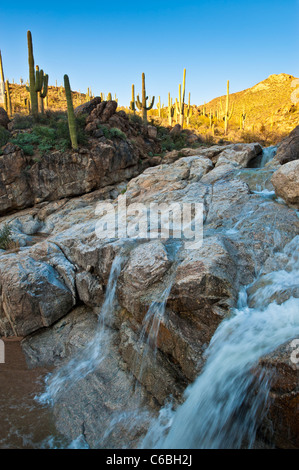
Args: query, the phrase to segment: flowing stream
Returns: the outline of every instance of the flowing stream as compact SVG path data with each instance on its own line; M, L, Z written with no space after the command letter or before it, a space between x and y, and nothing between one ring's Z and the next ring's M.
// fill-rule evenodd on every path
M124 258L120 255L115 257L111 269L107 286L104 302L99 315L99 319L98 328L94 337L83 350L79 351L75 356L53 374L49 374L46 379L46 391L37 398L40 403L46 403L53 404L59 397L60 393L64 393L70 387L93 371L105 358L108 350L110 339L109 325L113 317L116 290L118 277L120 273Z

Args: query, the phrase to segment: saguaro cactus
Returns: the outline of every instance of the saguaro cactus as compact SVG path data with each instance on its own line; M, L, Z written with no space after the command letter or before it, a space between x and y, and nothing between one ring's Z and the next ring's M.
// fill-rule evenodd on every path
M192 115L191 98L191 94L189 91L188 98L188 104L186 114L186 121L188 127L190 123L190 118Z
M159 95L159 99L157 103L158 115L159 118L161 118L161 100Z
M247 115L245 111L245 109L243 106L243 110L241 114L240 115L240 130L244 130L245 128L245 124Z
M11 95L10 94L9 82L7 79L5 83L6 99L7 108L6 110L8 114L9 117L13 116L12 115L12 114Z
M132 86L132 99L130 103L130 107L128 108L133 112L134 116L136 111L135 102L135 88L133 83Z
M172 99L169 91L168 96L168 122L169 126L172 126L172 121L174 114L174 106L172 104Z
M35 118L38 114L38 100L37 93L35 87L35 77L34 62L33 49L32 40L32 36L30 31L27 31L28 52L29 74L29 86L31 105L31 112Z
M153 109L152 108L154 104L155 96L153 96L151 103L147 108L146 103L146 102L148 99L147 95L146 97L145 80L145 75L146 74L142 73L142 102L140 102L139 95L137 95L136 105L138 108L138 109L142 111L142 115L143 121L146 126L147 122L147 111L151 109Z
M227 82L227 86L226 105L224 115L224 121L225 125L224 130L225 135L227 135L228 127L228 123L231 118L233 114L234 108L234 103L230 112L229 109L229 79ZM220 104L222 113L223 115L223 111L222 102L220 99Z
M1 52L0 50L0 104L2 104L3 102L5 110L7 111L7 97L5 91L5 82L3 66Z
M184 104L185 94L185 85L186 73L186 69L184 69L183 78L183 90L180 83L179 86L179 99L177 105L178 112L179 116L179 122L182 127L183 127L184 121L184 108L185 102Z
M40 112L44 114L44 104L43 99L47 96L48 86L48 75L44 74L43 70L39 70L39 66L36 66L35 88L35 89L38 95L38 107Z
M76 127L76 123L73 105L71 91L69 79L68 75L64 75L64 82L65 92L67 103L67 111L68 117L69 131L71 140L72 148L76 150L78 149L77 131Z

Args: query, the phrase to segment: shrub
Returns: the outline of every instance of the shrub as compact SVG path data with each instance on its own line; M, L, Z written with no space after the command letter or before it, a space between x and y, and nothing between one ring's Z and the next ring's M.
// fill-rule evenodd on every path
M129 114L129 119L132 123L136 123L142 125L143 123L142 118L136 114Z
M35 146L43 156L53 149L64 151L71 147L67 117L66 113L60 112L50 112L45 115L39 115L31 131L18 134L18 135L11 140L11 142L19 146L23 150L26 155L33 156ZM85 125L85 116L81 116L76 120L78 128L78 144L87 144L87 137L84 131ZM31 119L29 119L30 125L32 125ZM23 120L19 120L22 125Z
M126 134L123 133L120 129L116 128L108 128L107 126L103 125L99 124L101 125L98 125L98 128L101 129L105 138L110 139L117 137L123 140L125 140L127 139Z
M6 223L0 231L0 249L6 250L9 246L12 241L11 236L11 229Z

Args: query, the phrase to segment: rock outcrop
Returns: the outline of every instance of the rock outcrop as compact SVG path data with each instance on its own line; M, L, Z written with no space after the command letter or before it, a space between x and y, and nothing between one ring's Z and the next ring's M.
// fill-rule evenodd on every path
M287 204L293 207L299 208L299 159L294 161L290 161L279 168L273 175L271 181L274 187L276 194L283 199L284 199Z
M279 145L275 159L282 165L291 161L299 159L299 126L296 126L291 132Z

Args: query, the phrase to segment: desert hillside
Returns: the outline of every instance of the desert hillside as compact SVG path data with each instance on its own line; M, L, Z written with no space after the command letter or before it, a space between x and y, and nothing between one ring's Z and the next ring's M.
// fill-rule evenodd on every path
M232 119L232 124L239 124L240 120L240 116L245 110L246 116L246 128L252 128L253 124L257 129L262 126L268 127L285 132L291 131L299 122L299 109L297 104L293 103L292 98L295 94L296 85L294 76L283 73L277 75L273 74L266 79L250 88L244 90L230 95L230 110L233 104L234 108ZM211 111L220 110L220 101L222 101L222 106L225 107L225 102L226 96L222 96L214 99L205 105L201 105L196 109L202 112L204 107L207 115Z

